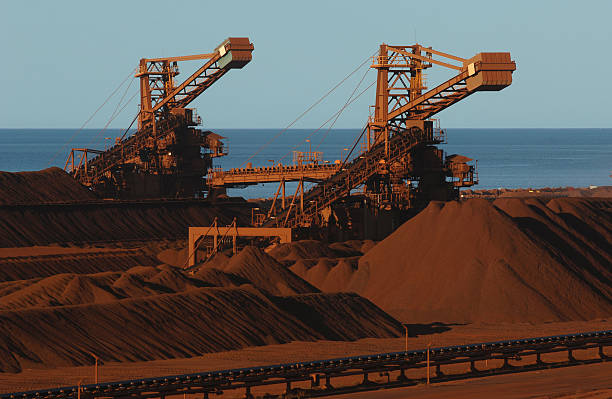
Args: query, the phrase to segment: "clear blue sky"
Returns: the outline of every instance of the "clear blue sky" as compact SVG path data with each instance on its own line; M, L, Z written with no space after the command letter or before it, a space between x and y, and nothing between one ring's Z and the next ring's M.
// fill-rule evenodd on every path
M242 70L233 70L192 103L204 118L206 126L217 128L261 128L284 127L373 52L382 41L391 44L412 44L416 37L421 44L467 58L481 51L510 51L517 64L513 85L501 92L478 93L438 115L445 127L611 127L612 57L612 1L366 1L91 1L54 1L2 0L0 23L1 72L0 128L79 127L143 57L170 56L209 52L228 36L249 36L255 45L254 60ZM343 104L361 76L356 76L335 96L321 104L295 127L317 127ZM337 122L336 127L361 128L374 99L372 89L350 107ZM110 127L125 128L137 111L136 99ZM118 98L86 127L104 127ZM376 76L370 71L365 82L370 83ZM442 74L431 71L432 79Z

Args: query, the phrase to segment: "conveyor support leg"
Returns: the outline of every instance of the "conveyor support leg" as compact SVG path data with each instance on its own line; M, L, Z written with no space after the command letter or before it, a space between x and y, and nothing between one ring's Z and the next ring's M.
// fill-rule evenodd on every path
M568 349L568 361L573 363L577 361L575 357L573 355L573 351L572 349Z
M604 349L603 345L600 345L598 349L598 353L600 358L602 359L606 359L609 357L604 353Z

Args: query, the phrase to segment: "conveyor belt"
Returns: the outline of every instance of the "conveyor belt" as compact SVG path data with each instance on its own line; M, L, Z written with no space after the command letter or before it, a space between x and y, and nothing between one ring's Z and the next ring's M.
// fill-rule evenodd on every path
M294 227L310 225L317 217L317 213L337 201L350 195L351 191L365 183L367 179L379 172L381 167L381 161L390 165L408 155L415 147L420 146L440 143L437 139L417 128L413 128L391 136L389 142L390 152L386 155L384 142L379 142L366 152L345 164L334 174L328 179L316 185L304 194L304 208L302 212L297 212L297 203L294 210L291 206L263 224L267 227L277 225L283 227Z
M210 170L206 178L208 187L230 187L252 185L273 182L290 182L303 180L309 182L321 182L328 179L340 169L340 164L309 164L305 165L280 165L268 167L232 169L228 171Z
M80 394L81 398L117 398L121 397L142 398L159 398L173 395L194 394L204 394L204 398L213 393L219 394L228 389L246 389L248 398L252 387L286 383L287 393L296 392L290 388L292 382L311 381L311 389L300 391L300 397L326 396L343 392L351 392L410 385L418 382L404 377L404 370L423 368L429 366L438 368L444 364L471 363L471 373L462 376L472 377L548 367L555 367L607 361L612 358L604 354L604 347L612 345L612 330L591 332L443 347L400 352L394 352L314 361L290 363L187 374L82 385ZM0 395L0 399L52 399L77 398L79 388L75 386L5 394ZM364 384L348 387L333 387L330 383L330 378L364 374ZM381 384L368 381L367 374L391 371L401 371L401 377ZM568 351L568 361L560 363L545 363L541 361L540 354ZM478 371L474 368L475 361L501 359L505 362L502 368ZM574 350L599 348L599 357L591 360L576 360L573 355ZM536 354L538 361L533 366L511 366L509 360ZM453 379L453 375L439 375L432 377L433 382Z

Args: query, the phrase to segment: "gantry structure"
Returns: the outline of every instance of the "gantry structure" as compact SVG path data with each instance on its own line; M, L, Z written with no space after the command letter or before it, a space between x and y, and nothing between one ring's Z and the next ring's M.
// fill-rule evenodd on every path
M455 154L448 156L437 146L445 141L444 131L435 124L434 116L448 107L478 91L499 91L510 85L516 65L508 52L480 53L469 59L458 57L417 44L409 46L395 46L382 44L371 65L377 72L376 98L373 113L361 135L364 150L350 160L345 160L331 176L305 192L302 179L290 204L277 212L273 206L263 226L294 227L324 226L329 223L334 214L334 205L344 201L357 191L373 206L388 209L396 208L417 211L433 200L449 200L457 198L461 187L468 187L477 183L477 174L471 158ZM435 65L455 70L455 75L431 89L425 86L423 71Z
M449 200L458 198L460 188L477 184L478 178L475 161L468 157L456 154L447 155L437 146L445 142L445 133L434 118L438 113L478 91L499 91L510 85L516 65L508 52L494 52L479 53L469 59L456 56L417 44L406 46L382 44L377 55L373 57L371 67L377 71L375 106L360 137L360 148L351 159L329 165L320 162L311 153L305 153L311 162L255 168L251 166L227 171L211 170L206 180L213 187L232 187L274 182L280 183L268 211L257 219L263 226L289 228L327 225L334 216L334 207L357 192L372 207L418 211L433 200ZM424 71L434 66L454 70L454 76L430 89L426 85ZM295 193L286 199L285 183L290 181L298 182ZM305 190L305 182L316 183L309 191Z
M195 128L201 124L201 119L193 109L187 108L189 104L230 70L242 68L251 61L254 47L248 38L229 37L210 53L185 56L141 59L135 76L140 80L140 108L136 118L138 122L137 132L130 136L118 138L112 147L104 151L81 148L72 148L64 169L84 185L91 188L103 197L118 198L201 197L208 195L205 178L214 158L226 155L221 135ZM185 61L205 61L200 67L182 82L177 79L179 72L178 63Z
M324 162L320 152L294 152L293 164L276 164L266 167L247 166L224 171L213 167L212 160L227 153L220 135L195 128L201 121L193 109L186 108L193 100L231 69L241 68L251 61L253 48L248 38L228 38L211 53L177 57L141 59L136 77L140 80L140 106L137 132L126 139L122 137L109 150L72 149L65 168L80 182L107 197L133 198L152 197L204 197L225 189L263 183L278 183L278 187L265 212L257 216L255 225L282 228L324 226L336 219L334 207L345 206L352 197L372 208L417 211L433 200L450 200L459 197L459 188L472 186L478 182L475 161L459 154L446 155L438 146L445 142L445 133L434 118L438 113L478 91L499 91L510 85L516 65L508 52L483 52L469 58L459 57L417 44L406 46L382 44L369 66L377 72L375 103L365 126L346 158L330 163ZM426 86L425 71L435 66L452 70L453 76L432 88ZM206 61L182 83L177 80L179 61ZM287 196L285 184L297 181L295 194ZM307 182L314 185L307 190Z

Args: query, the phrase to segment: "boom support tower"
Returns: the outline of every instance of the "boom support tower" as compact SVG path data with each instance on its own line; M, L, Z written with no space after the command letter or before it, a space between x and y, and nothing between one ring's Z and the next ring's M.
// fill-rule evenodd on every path
M230 70L242 68L251 60L253 47L248 38L228 38L210 53L186 56L146 59L141 59L136 77L140 79L140 109L137 116L138 131L128 138L119 138L114 146L104 152L84 148L72 150L64 168L83 184L105 197L124 198L194 197L206 196L208 192L204 177L212 164L212 159L226 154L221 136L209 131L203 131L196 128L202 121L193 109L187 108L190 103ZM176 82L179 74L178 61L205 61L200 67L182 82Z
M365 136L361 152L349 162L345 161L331 177L316 185L309 191L300 193L299 205L291 206L269 218L264 224L286 227L306 227L314 225L327 225L334 217L334 206L344 203L359 189L365 202L376 209L417 211L433 200L450 200L458 197L460 187L467 187L477 183L475 165L469 163L472 159L456 154L447 156L437 146L445 141L445 134L433 118L436 114L477 91L498 91L510 85L516 65L510 58L510 53L480 53L469 59L458 57L417 44L409 46L393 46L382 43L378 55L374 56L371 67L377 70L376 98L373 112L361 136ZM435 65L456 70L455 76L431 89L425 86L424 71Z

